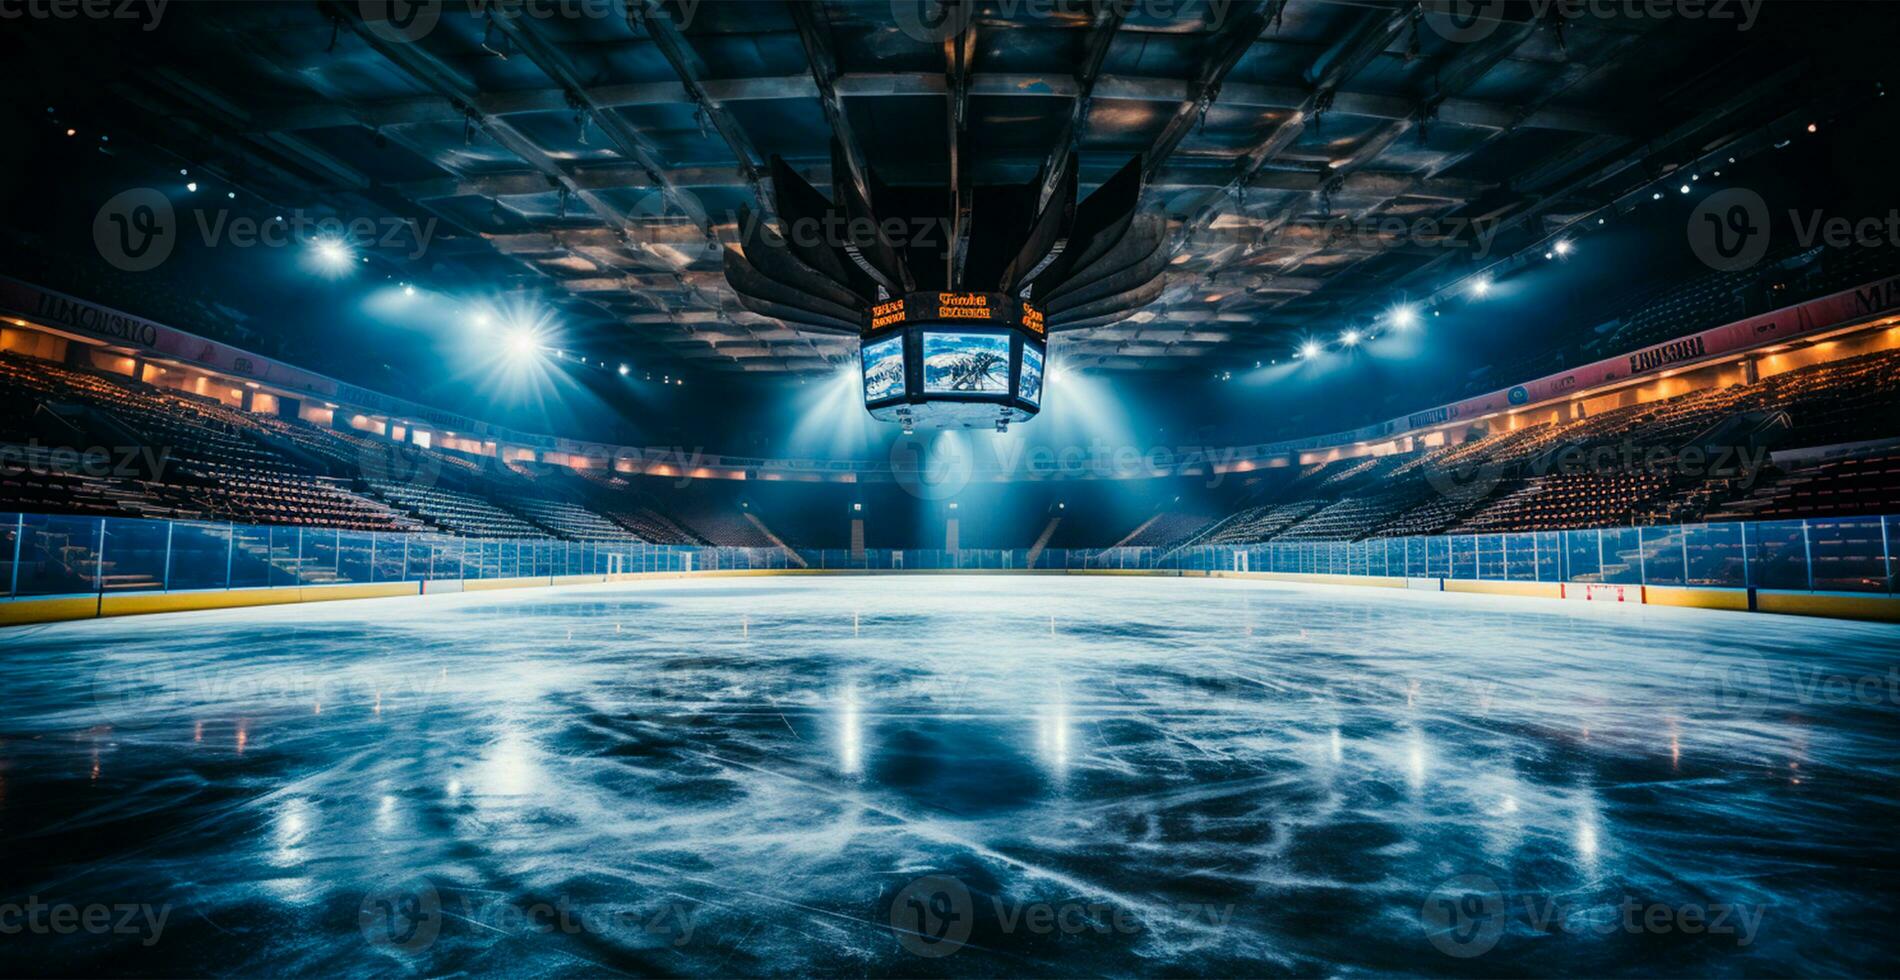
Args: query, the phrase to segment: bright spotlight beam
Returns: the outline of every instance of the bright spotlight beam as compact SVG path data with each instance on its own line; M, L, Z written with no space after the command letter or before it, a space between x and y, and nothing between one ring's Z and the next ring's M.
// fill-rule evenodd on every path
M510 354L519 359L536 358L543 352L539 337L531 328L518 328L510 333L507 339L507 347Z
M1389 314L1389 320L1396 328L1409 328L1415 326L1418 320L1417 310L1409 304L1402 304L1393 308Z
M315 255L320 265L331 271L341 271L349 267L353 257L352 250L349 245L341 240L327 238L317 241L314 246Z

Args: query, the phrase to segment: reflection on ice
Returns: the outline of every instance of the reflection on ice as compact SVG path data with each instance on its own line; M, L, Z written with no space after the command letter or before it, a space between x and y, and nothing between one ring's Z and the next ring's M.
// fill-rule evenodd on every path
M0 635L10 672L0 731L0 823L11 893L177 904L168 934L150 947L89 937L8 937L7 966L19 973L611 974L1744 974L1875 973L1892 960L1895 900L1880 873L1900 810L1892 701L1801 700L1800 691L1885 673L1900 655L1896 628L1642 607L1611 613L1558 602L1196 580L935 577L702 581L349 603L77 623ZM1616 923L1625 900L1675 909L1733 904L1760 919L1748 942L1719 934L1565 930L1522 910L1576 909L1575 922ZM1482 933L1483 919L1432 931L1424 908L1485 910L1492 899L1515 914L1478 954L1445 938ZM973 930L950 959L921 960L892 911ZM363 931L363 909L386 927L437 908L436 928L407 949ZM1731 660L1776 684L1736 698Z

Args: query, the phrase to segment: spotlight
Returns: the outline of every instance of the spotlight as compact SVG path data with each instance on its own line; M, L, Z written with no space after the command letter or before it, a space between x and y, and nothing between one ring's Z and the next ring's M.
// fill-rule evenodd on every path
M1691 189L1690 185L1685 183L1685 184L1680 185L1679 190L1681 194L1689 194Z
M1361 338L1359 331L1350 329L1343 332L1340 338L1342 343L1347 346L1352 346L1357 344Z
M630 375L630 366L624 363L619 365L618 370L618 374L624 377Z
M412 285L404 284L403 287L403 294L406 296L411 297L415 295L415 289Z
M542 349L535 331L525 327L514 330L507 339L507 344L509 352L519 358L526 358L538 355Z
M235 191L227 191L227 199L235 199L237 195L236 195Z
M193 181L186 184L186 188L188 192L195 192L198 190L198 186L197 182Z
M1568 256L1573 251L1574 245L1568 240L1560 240L1555 244L1554 248L1555 254Z
M1664 197L1661 191L1657 191L1652 194L1652 200L1660 200Z
M65 136L71 137L76 136L77 130L73 128L68 128L65 132Z
M1492 283L1488 277L1482 276L1473 281L1470 290L1473 296L1480 297L1484 297L1491 291Z
M1551 260L1555 258L1555 251L1545 251L1544 256L1547 260Z
M350 246L339 239L327 238L318 241L314 246L317 259L325 267L334 270L339 270L347 266L352 257Z
M1818 132L1818 124L1811 122L1806 127L1806 131L1811 134Z
M1418 317L1416 309L1408 304L1402 304L1393 308L1388 315L1388 319L1395 327L1408 328L1416 325Z
M1320 344L1316 341L1309 340L1302 344L1299 350L1300 355L1305 358L1312 358L1318 356L1321 352L1322 348Z

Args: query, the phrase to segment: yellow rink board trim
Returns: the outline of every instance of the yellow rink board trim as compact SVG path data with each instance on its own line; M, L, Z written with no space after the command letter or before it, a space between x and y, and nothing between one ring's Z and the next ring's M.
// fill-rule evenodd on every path
M1800 593L1757 591L1757 611L1764 612L1849 619L1900 622L1900 599L1885 596L1818 593Z
M425 591L421 582L400 582L166 593L128 593L0 601L0 626L35 624L113 616L192 611L307 602L420 595ZM462 590L473 591L595 584L641 580L792 575L939 574L1053 574L1231 578L1295 583L1405 589L1408 580L1394 577L1223 571L1106 569L932 569L928 570L794 569L726 569L462 580ZM1900 596L1758 591L1754 611L1792 615L1900 622ZM1638 601L1657 605L1741 611L1749 611L1749 590L1648 586L1637 591ZM1555 598L1563 595L1560 583L1443 580L1444 591L1483 594Z
M1563 587L1558 583L1519 581L1480 581L1447 579L1444 583L1444 591L1477 594L1502 595L1559 599L1563 597Z
M15 600L0 603L0 625L23 625L93 618L97 616L100 600L98 596L81 596L60 598Z
M322 586L307 586L300 589L300 601L305 602L420 595L420 582L398 582L349 584Z
M292 603L299 602L302 589L294 587L279 588L240 589L217 591L166 593L129 593L105 595L100 602L99 616L112 616L191 611Z
M1743 611L1749 611L1748 593L1743 589L1727 589L1680 587L1646 586L1644 590L1644 602L1651 605Z

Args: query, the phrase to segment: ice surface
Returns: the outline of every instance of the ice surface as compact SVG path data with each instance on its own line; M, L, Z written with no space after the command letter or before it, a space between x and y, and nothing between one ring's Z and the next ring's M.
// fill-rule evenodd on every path
M746 974L1883 973L1894 963L1898 628L1773 616L1214 580L994 575L683 581L299 606L73 623L0 632L7 679L0 731L0 928L26 921L26 904L131 907L164 928L0 934L0 973L282 974L287 973Z

